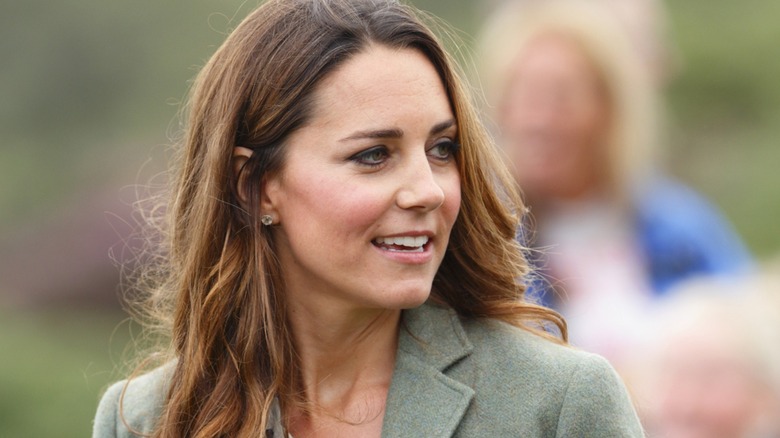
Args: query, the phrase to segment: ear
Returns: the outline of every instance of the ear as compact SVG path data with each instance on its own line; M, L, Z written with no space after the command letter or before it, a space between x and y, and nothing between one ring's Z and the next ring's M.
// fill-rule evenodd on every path
M284 200L284 196L282 184L282 176L279 171L267 174L263 177L260 195L260 214L271 216L276 225L281 221L280 212L280 203Z
M246 172L242 172L242 170L247 161L251 158L253 151L248 148L240 146L233 147L233 170L236 180L237 187L236 187L239 200L243 205L247 205L248 195L245 190L245 178L247 177Z
M260 205L260 214L267 214L273 217L274 221L278 221L278 214L275 200L279 199L279 190L280 186L279 175L266 175L261 182ZM233 152L233 170L237 177L237 192L241 203L243 207L249 205L248 201L249 197L245 190L246 184L247 173L242 171L243 167L253 154L253 150L240 146L235 146Z

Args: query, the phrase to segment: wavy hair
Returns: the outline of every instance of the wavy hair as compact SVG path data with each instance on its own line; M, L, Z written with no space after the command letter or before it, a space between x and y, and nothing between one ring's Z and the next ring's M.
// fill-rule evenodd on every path
M464 83L439 41L413 9L392 0L270 0L254 11L234 30L197 76L189 99L186 132L178 150L164 225L164 278L150 293L144 305L160 318L170 320L171 353L176 359L166 401L154 437L251 436L265 429L273 401L278 400L282 409L300 401L299 361L286 316L285 291L272 233L259 223L259 187L264 177L284 167L286 138L310 120L314 92L325 77L370 44L421 51L435 67L445 87L457 121L462 148L458 160L462 189L462 206L452 232L447 252L433 283L431 299L467 317L496 318L555 339L547 330L554 325L565 340L565 322L553 311L523 301L523 278L529 268L514 237L524 207L471 103ZM233 169L233 150L237 145L253 149L253 154L238 173ZM238 202L241 191L246 202Z

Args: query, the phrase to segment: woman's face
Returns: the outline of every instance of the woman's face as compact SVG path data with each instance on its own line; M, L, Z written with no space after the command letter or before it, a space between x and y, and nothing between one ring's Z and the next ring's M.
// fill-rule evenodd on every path
M269 178L264 188L263 213L272 213L280 225L275 227L277 247L287 291L293 302L309 302L322 310L335 307L399 309L419 305L429 296L434 276L443 258L460 205L460 180L455 158L457 128L451 106L440 78L430 62L418 51L390 49L382 46L369 46L325 78L316 91L312 118L308 124L294 133L286 144L285 163L280 173Z
M594 189L604 181L607 158L606 142L609 119L608 103L599 76L579 46L568 37L557 35L545 35L532 40L518 56L512 65L509 80L499 108L498 118L502 136L502 142L511 160L517 180L523 190L534 198L576 198Z

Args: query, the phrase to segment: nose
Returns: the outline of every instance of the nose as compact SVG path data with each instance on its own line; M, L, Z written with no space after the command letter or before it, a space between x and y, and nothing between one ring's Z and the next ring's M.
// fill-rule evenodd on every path
M404 167L404 172L402 172L399 188L396 198L396 203L400 208L408 210L427 211L434 210L442 205L445 199L445 193L438 181L437 172L431 165L426 155L422 153L410 160Z
M555 100L549 96L535 96L531 97L519 98L507 104L503 111L502 117L503 129L506 134L516 135L526 133L544 133L557 131L559 125L563 117L561 107Z

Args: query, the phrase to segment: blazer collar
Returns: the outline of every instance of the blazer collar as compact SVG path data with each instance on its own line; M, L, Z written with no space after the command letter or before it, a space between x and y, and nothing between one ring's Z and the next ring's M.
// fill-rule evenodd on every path
M452 436L471 402L475 392L470 386L447 375L447 370L470 354L473 349L455 312L428 304L417 308L404 311L399 337L399 343L394 374L388 394L382 436L393 437L425 436L434 438Z

